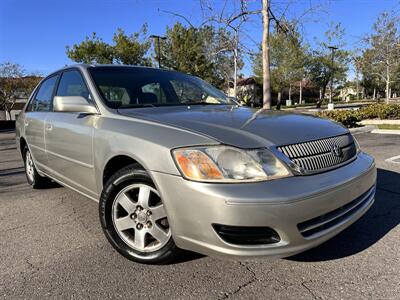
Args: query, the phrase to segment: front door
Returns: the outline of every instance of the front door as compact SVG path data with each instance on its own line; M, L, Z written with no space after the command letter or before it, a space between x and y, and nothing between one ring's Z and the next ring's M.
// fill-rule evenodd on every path
M46 118L45 127L45 136L47 156L47 165L51 170L52 176L59 180L80 191L93 197L97 197L93 156L93 140L95 124L98 118L97 116L80 114L71 112L50 112ZM56 92L56 96L83 96L90 102L89 92L83 79L82 76L78 70L70 70L63 72Z
M29 149L34 160L36 166L38 170L43 171L44 165L46 161L46 155L44 135L45 129L45 121L49 113L53 96L54 90L58 78L57 74L43 81L29 104L25 112L24 124L25 130L25 135Z

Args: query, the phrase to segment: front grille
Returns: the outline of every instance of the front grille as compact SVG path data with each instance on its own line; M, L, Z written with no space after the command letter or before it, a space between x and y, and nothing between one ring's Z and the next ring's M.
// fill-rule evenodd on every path
M298 224L297 226L302 236L308 238L313 236L323 231L329 230L331 228L339 224L349 218L358 211L367 206L374 199L375 189L375 185L366 192L351 202L337 209L330 212L317 217Z
M356 154L356 148L354 140L351 134L347 134L338 136L306 142L282 146L278 146L277 149L285 155L295 164L307 173L313 173L323 171L344 163L352 159Z

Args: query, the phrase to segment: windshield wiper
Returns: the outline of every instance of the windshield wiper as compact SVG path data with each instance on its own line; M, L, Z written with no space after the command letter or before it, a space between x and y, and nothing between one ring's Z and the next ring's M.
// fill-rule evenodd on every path
M118 109L131 108L135 108L152 107L156 107L156 105L148 103L144 104L132 104L122 105L118 107Z
M201 101L197 102L193 102L183 103L186 105L223 105L223 103L213 103L205 101Z

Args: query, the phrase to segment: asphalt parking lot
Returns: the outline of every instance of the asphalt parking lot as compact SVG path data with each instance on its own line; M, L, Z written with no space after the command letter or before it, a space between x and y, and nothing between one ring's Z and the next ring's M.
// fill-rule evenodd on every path
M378 169L378 186L375 204L365 216L335 238L316 248L294 257L283 259L267 259L245 262L220 260L188 253L178 263L164 266L148 266L130 262L115 252L103 236L98 219L97 203L63 187L41 190L32 190L26 182L22 161L16 149L13 132L2 132L0 139L0 297L10 299L34 298L38 299L49 298L108 298L175 299L179 298L224 299L230 298L263 299L400 299L400 163L384 161L389 158L400 154L400 135L382 135L363 133L356 135L362 148L375 157Z

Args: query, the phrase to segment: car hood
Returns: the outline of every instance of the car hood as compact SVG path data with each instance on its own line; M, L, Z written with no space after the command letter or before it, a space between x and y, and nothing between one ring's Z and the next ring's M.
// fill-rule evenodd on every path
M269 110L257 110L243 107L219 105L195 105L191 106L175 106L140 108L130 109L120 109L119 113L123 115L138 118L170 125L205 135L222 143L232 145L243 148L251 148L275 145L285 145L319 139L347 133L347 129L340 125L331 121L314 117L309 115L305 115Z

